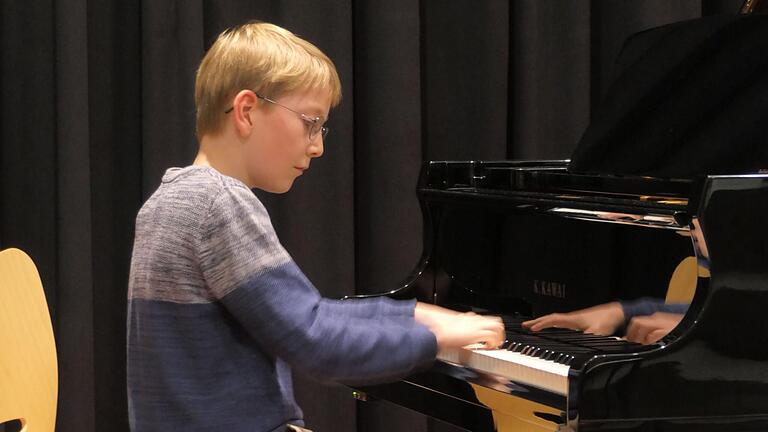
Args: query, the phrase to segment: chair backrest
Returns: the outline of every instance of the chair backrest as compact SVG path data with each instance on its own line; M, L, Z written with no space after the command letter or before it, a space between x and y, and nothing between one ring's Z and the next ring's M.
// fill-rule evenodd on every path
M665 301L666 304L675 303L691 303L697 286L698 276L698 266L696 256L689 256L680 262L674 271L669 283Z
M0 424L12 420L21 419L22 432L54 432L58 391L58 379L56 347L49 313L41 281L37 269L29 256L18 249L7 249L0 252Z

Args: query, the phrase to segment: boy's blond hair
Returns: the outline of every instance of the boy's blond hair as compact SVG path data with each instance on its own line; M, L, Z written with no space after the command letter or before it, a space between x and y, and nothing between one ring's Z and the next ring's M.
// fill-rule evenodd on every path
M214 134L220 130L226 110L230 107L233 98L240 90L249 89L263 96L275 99L294 91L301 91L319 88L328 89L331 96L331 106L337 106L341 99L341 86L337 71L331 60L315 46L287 30L272 24L254 21L227 30L220 34L203 59L197 71L195 84L196 130L198 138L206 134Z

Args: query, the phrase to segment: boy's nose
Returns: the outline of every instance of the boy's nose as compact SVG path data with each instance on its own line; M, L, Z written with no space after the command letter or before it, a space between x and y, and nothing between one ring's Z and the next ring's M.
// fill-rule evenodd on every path
M324 151L323 138L322 136L317 136L310 144L308 150L308 156L315 158L322 156Z

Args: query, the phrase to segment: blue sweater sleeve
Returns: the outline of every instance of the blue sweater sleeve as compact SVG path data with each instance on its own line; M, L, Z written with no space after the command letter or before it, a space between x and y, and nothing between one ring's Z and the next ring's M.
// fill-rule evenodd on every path
M396 300L385 297L376 297L374 298L339 300L327 300L328 307L335 310L339 314L347 316L351 314L356 314L355 316L361 318L381 316L398 317L414 317L416 303L416 299L408 300ZM346 303L355 303L356 307L348 307Z
M383 298L364 301L342 301L323 299L279 243L266 211L256 197L248 190L228 189L213 203L203 227L199 246L201 267L212 297L218 300L247 331L264 350L283 359L294 367L320 379L351 383L364 383L386 381L402 377L434 360L437 349L435 336L425 327L413 319L414 302L398 302Z
M399 379L435 359L437 349L435 337L427 328L415 322L413 318L403 317L398 319L384 316L359 317L355 310L358 305L353 302L338 304L323 298L310 286L298 283L300 269L291 262L281 267L257 276L221 299L225 306L265 349L282 358L293 366L316 378L347 383L370 383Z
M338 300L324 299L324 304L330 313L334 313L340 317L352 318L393 317L414 317L416 303L416 299L406 300L396 300L381 296L383 297L378 297L359 299ZM310 286L315 289L311 282L301 273L298 276L301 283ZM349 303L353 303L355 307L350 307Z
M663 299L646 297L630 301L622 301L621 304L627 324L634 316L642 316L651 315L656 312L663 312L683 314L687 311L689 304L685 303L679 303L665 304Z

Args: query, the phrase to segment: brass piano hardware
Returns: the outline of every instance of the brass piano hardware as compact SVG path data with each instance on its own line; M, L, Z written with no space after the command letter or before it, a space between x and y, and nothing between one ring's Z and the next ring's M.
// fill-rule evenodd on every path
M368 396L365 392L354 390L352 393L353 398L357 400L366 402L370 401Z

